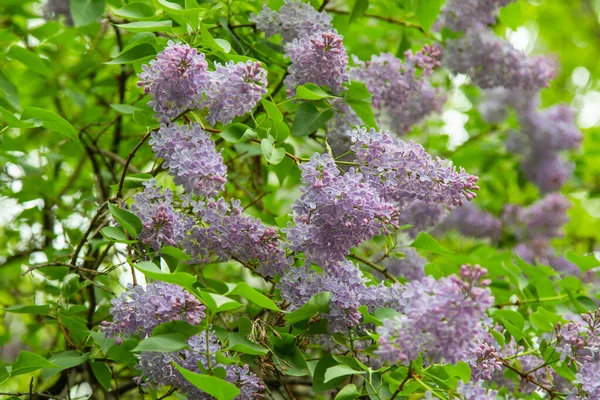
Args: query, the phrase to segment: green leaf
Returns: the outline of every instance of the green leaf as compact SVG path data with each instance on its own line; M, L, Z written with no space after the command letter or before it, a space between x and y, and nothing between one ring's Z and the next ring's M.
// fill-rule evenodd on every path
M285 149L281 147L278 148L274 147L270 140L266 139L261 139L261 149L266 159L270 164L277 165L284 159L285 155Z
M524 336L523 331L525 323L523 318L521 314L515 311L511 310L497 310L494 315L505 327L508 331L517 341L521 340Z
M84 26L96 22L101 17L104 12L105 6L105 0L70 0L70 12L73 20L76 27Z
M128 189L138 188L143 187L145 182L152 178L152 175L148 174L141 173L139 174L131 174L125 177L123 188Z
M450 252L442 246L429 234L425 232L420 232L417 237L410 246L416 248L426 250L433 253L438 254L449 254Z
M350 106L368 128L377 128L377 124L371 104L372 96L364 83L357 81L351 81L346 94L346 100Z
M334 114L332 110L328 109L322 112L318 110L314 104L310 103L303 103L298 107L291 132L295 136L306 136L324 126L327 121L332 118Z
M178 248L170 246L166 246L161 249L159 253L162 254L170 256L180 260L189 260L192 258L183 251Z
M577 254L570 250L566 254L566 259L570 261L579 267L582 272L583 273L600 266L600 261L593 254L585 256Z
M251 287L245 282L239 282L236 286L229 294L236 294L261 307L267 309L275 311L281 311L280 309L273 301L263 294Z
M60 116L51 111L39 108L32 107L28 107L22 112L21 120L34 122L39 121L42 126L49 130L58 132L73 140L81 146L81 144L77 132L69 122Z
M284 318L289 324L293 324L300 321L306 320L320 313L329 313L329 304L331 300L331 292L323 292L313 295L308 302L296 310L286 315Z
M31 128L35 126L35 124L31 122L23 121L22 121L18 118L14 116L14 114L7 110L1 107L0 108L0 113L8 126L16 128Z
M224 53L228 54L231 50L231 44L226 40L219 38L215 38L214 40Z
M234 124L230 125L224 130L220 134L221 137L228 142L233 143L237 143L247 141L252 139L256 137L256 132L252 129L246 125L239 123Z
M218 400L232 400L240 394L240 389L233 384L214 376L198 374L184 368L175 363L173 363L186 380L202 391L214 397Z
M322 89L318 86L312 83L307 83L298 87L296 90L296 94L295 99L313 100L319 100L321 99L335 97L329 94Z
M192 325L184 321L170 321L161 324L156 327L152 330L152 336L156 336L168 334L173 333L178 333L184 336L186 339L203 331L207 328L201 325Z
M22 350L18 355L16 360L11 367L10 376L15 376L25 374L36 371L43 368L56 368L59 366L36 354L26 351Z
M350 11L349 24L350 24L357 19L363 16L367 10L369 6L369 1L367 0L355 0L351 12Z
M253 342L247 339L238 333L232 331L229 335L229 349L251 355L263 355L269 353L268 349Z
M100 233L107 239L119 243L124 243L128 244L135 243L135 240L129 240L121 228L113 227L108 226L101 229Z
M78 352L73 350L69 350L57 354L51 357L48 361L54 363L58 368L44 368L42 371L42 376L44 380L47 380L54 376L61 371L70 368L80 365L87 361L89 359L90 353L86 353L82 354Z
M530 315L529 319L532 325L537 329L542 332L548 332L553 331L555 327L558 323L562 321L561 317L553 313L548 311L542 307L538 307L536 311Z
M137 107L126 104L112 104L109 106L118 112L124 114L133 114L134 111L139 110L141 110Z
M102 362L88 362L91 368L94 375L103 388L108 391L111 387L112 375L111 371L107 364Z
M276 122L280 122L283 121L283 115L277 106L271 102L265 99L262 99L261 102L267 114L272 120Z
M363 374L367 371L359 371L354 369L347 365L337 365L328 368L325 373L324 384L336 378L346 376L358 374Z
M24 48L17 46L13 46L8 50L7 55L11 58L19 61L31 70L38 74L43 75L47 77L51 76L53 73L51 65L49 61L42 58L37 54Z
M117 26L122 28L131 32L166 32L171 31L172 25L172 20L167 20L165 21L141 21L122 24L117 24Z
M154 12L153 8L149 5L145 3L139 2L132 2L120 8L119 10L115 11L115 15L131 20L148 18L154 16Z
M192 293L194 292L193 285L196 281L196 277L190 274L181 272L168 273L162 272L156 264L146 261L135 263L134 267L144 274L146 277L164 282L176 284L185 288Z
M361 395L356 385L351 383L342 388L336 396L334 400L354 400L360 397Z
M124 51L111 61L105 62L105 64L129 64L143 58L153 57L156 55L156 51L154 47L150 44L146 43L142 43L129 49Z
M442 4L442 0L417 0L416 12L417 18L421 26L424 30L429 31L437 19Z
M315 368L313 375L313 389L318 392L322 392L330 390L338 387L344 381L345 377L343 376L332 379L328 381L325 380L326 371L330 368L339 365L337 361L330 355L326 355L318 362Z
M15 110L20 110L20 104L18 94L18 90L6 76L0 70L0 93L8 102Z
M121 209L110 203L109 202L108 208L113 217L131 236L135 238L142 231L143 227L140 219L134 214L126 210Z
M162 335L153 336L143 339L131 352L140 352L144 351L157 352L173 352L181 350L187 346L186 339L181 333L170 333Z
M222 312L232 310L243 306L237 301L225 296L219 294L203 291L199 291L200 295L203 300L208 308L215 312Z
M44 305L15 305L8 307L2 309L3 311L8 312L20 314L24 314L45 315L45 316L49 315L50 305L46 304Z

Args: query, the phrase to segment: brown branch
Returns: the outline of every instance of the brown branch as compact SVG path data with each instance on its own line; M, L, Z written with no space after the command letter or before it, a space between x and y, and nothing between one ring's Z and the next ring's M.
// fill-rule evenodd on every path
M417 24L412 23L404 20L400 20L389 17L367 13L365 13L361 16L376 19L392 24L403 26L407 28L414 29L419 31L427 37L432 37L424 28ZM348 11L331 8L325 10L325 11L341 15L348 15L351 13Z
M351 258L364 264L375 270L394 282L398 282L397 278L390 274L387 268L378 266L378 265L372 262L371 261L361 257L354 254L348 254L347 258L348 257Z
M397 389L392 395L389 400L394 400L399 394L402 390L408 381L413 377L412 368L412 361L409 365L407 375L401 383Z

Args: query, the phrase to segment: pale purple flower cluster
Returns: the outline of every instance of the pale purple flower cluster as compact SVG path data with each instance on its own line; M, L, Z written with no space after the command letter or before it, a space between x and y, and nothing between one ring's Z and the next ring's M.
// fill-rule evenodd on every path
M155 60L150 61L149 65L143 65L143 72L139 74L138 86L143 87L146 93L151 94L153 99L148 104L157 113L157 117L165 122L175 117L188 109L196 107L198 96L201 96L209 80L208 65L203 54L186 44L175 43L169 40L167 48L158 53Z
M209 109L207 120L213 126L217 121L226 124L230 123L234 117L243 115L251 111L267 91L267 72L262 68L259 62L248 61L235 64L231 61L223 65L215 62L215 71L210 73L210 79L206 88L206 101L200 105Z
M482 341L475 349L472 358L469 360L472 373L471 378L475 381L483 380L490 381L494 373L502 370L502 363L500 360L501 356L498 352L496 347L489 345L486 341Z
M437 28L445 28L457 32L465 32L476 29L480 29L482 25L485 26L494 24L497 18L498 9L507 5L516 0L448 0L445 4L440 16L436 24Z
M156 55L156 59L143 66L143 72L139 74L138 86L143 87L146 93L152 94L152 101L147 104L157 112L156 117L165 123L189 109L208 107L209 113L207 119L212 125L217 122L228 123L235 117L243 115L251 110L260 100L267 89L267 73L258 62L235 63L231 62L224 65L217 63L215 72L208 71L208 65L203 54L186 44L174 43L170 40L167 47Z
M148 245L156 251L165 246L176 246L183 241L194 222L187 216L176 211L173 207L173 193L167 188L163 192L154 179L144 182L145 189L142 192L135 194L132 198L134 202L131 207L132 212L138 216L142 223L143 229L139 236L139 240L143 243Z
M282 36L284 42L290 42L297 39L317 33L329 31L333 30L331 23L331 18L325 11L319 12L312 7L309 3L305 3L299 0L285 0L285 4L280 9L277 13L265 5L258 14L250 14L250 21L256 23L256 27L263 32L268 37L278 34Z
M433 89L424 79L432 73L433 69L440 66L441 53L435 46L426 46L414 55L410 50L405 53L405 62L389 53L371 56L371 60L364 62L355 59L356 65L350 69L350 77L365 84L372 96L372 105L378 113L378 119L380 124L387 119L392 130L400 134L405 134L411 129L413 125L418 123L429 113L440 110L445 98L441 93ZM417 67L421 70L421 74L417 76Z
M415 250L411 248L404 249L404 258L396 258L396 257L387 259L384 263L388 271L392 275L402 277L410 281L425 279L424 267L427 262L427 260L419 255Z
M555 327L557 338L556 350L561 356L562 362L567 358L573 359L582 363L588 363L593 361L597 358L596 356L600 350L600 308L595 311L580 315L583 321L570 321L564 324L559 324Z
M222 351L215 335L211 332L205 331L191 337L187 340L188 348L174 352L167 353L153 352L142 352L136 368L141 371L142 377L136 380L144 386L155 389L162 386L173 386L191 399L208 400L213 398L186 380L172 364L174 362L186 369L198 373L202 373L199 364L205 369L212 368L224 368L226 372L225 379L239 387L241 393L235 399L240 400L252 400L260 396L260 392L265 388L257 376L250 371L248 364L242 367L235 365L224 365L216 362L216 352Z
M567 398L567 400L600 400L600 362L594 362L592 363L584 363L576 375L576 379L572 382L581 386L581 392L576 387L574 390Z
M309 259L321 263L342 260L352 247L370 239L388 226L396 227L397 212L392 204L382 199L378 192L366 182L362 174L353 169L342 175L330 155L316 153L309 162L302 165L303 195L292 205L294 226L289 226L286 230L290 248L297 252L303 251Z
M413 225L407 231L410 237L416 237L419 233L437 225L443 220L447 213L446 208L439 204L432 204L419 200L415 200L406 207L401 213L398 223L400 225Z
M442 359L453 363L463 359L476 339L485 334L482 321L486 318L486 310L493 305L494 300L487 286L491 283L488 279L481 279L488 272L479 266L472 267L466 265L461 267L461 278L454 276L443 278L437 281L430 277L406 284L401 292L403 307L400 311L403 315L394 319L386 320L383 326L376 329L380 335L378 355L390 363L400 363L416 359L420 353L436 362Z
M468 75L474 84L482 88L494 88L499 86L512 89L531 91L536 91L547 86L549 81L555 77L555 64L553 60L543 57L530 58L524 53L516 49L509 43L496 37L489 30L481 30L474 32L470 32L462 37L448 41L444 56L444 62L447 67L454 72Z
M472 203L468 203L456 208L436 227L436 231L441 231L454 230L467 237L480 238L489 238L494 241L499 240L503 230L503 225L501 220L490 213L482 210Z
M111 300L112 305L110 312L113 317L113 322L103 321L101 327L107 337L115 337L117 343L122 342L123 337L138 336L142 338L150 336L154 328L163 323L173 321L184 321L196 326L205 316L205 306L200 303L197 298L186 290L176 285L160 282L148 284L145 289L140 285L133 286L129 285L127 291L123 293L117 298Z
M431 204L446 204L450 206L462 205L476 196L473 191L478 190L477 182L478 177L467 174L462 168L458 170L439 158L434 158L425 151L421 145L394 139L386 132L379 132L373 129L359 128L349 132L352 143L351 149L355 152L357 163L367 182L378 190L383 199L397 203L402 208L416 199Z
M216 151L215 144L207 133L197 124L180 126L175 124L161 126L159 130L152 133L150 143L157 156L165 159L165 167L169 168L169 173L175 177L175 183L183 186L186 191L202 196L213 197L223 190L226 182L227 169L220 153Z
M482 381L464 383L461 381L459 381L456 393L461 395L461 399L466 400L496 400L497 398L498 391L494 390L486 389L483 385Z
M295 93L295 88L306 83L311 83L321 86L327 86L334 94L338 94L342 91L344 83L350 81L347 70L348 56L342 42L343 37L334 31L315 33L309 36L305 36L288 43L285 48L286 56L292 61L288 69L288 75L284 81L288 95L292 97Z
M251 216L245 216L238 200L234 200L230 203L222 198L203 201L188 200L186 204L191 206L197 218L196 223L183 246L188 253L202 262L209 262L214 257L223 261L234 259L266 276L272 276L282 273L286 263L286 257L276 229L272 227L265 227L259 219Z

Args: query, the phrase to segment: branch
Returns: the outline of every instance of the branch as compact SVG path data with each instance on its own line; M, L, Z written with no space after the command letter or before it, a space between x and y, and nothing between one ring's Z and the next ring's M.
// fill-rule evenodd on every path
M387 22L389 23L406 27L406 28L415 29L421 32L427 37L432 37L424 28L417 24L412 23L404 20L400 20L389 17L367 13L365 13L361 16L365 17L372 18ZM325 11L341 15L349 15L351 12L343 10L339 10L332 8L324 10Z
M398 282L397 278L390 274L387 268L379 266L369 260L363 258L354 254L348 254L347 258L348 257L355 260L360 262L370 267L383 275L388 279L392 280L394 282Z

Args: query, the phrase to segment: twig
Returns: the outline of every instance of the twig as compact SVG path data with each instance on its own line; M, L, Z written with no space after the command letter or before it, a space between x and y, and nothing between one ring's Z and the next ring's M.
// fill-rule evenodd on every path
M401 383L397 389L392 395L390 399L390 400L394 400L399 394L402 390L405 385L412 377L412 361L409 365L407 375Z
M348 257L360 262L370 267L383 275L394 282L398 282L397 278L390 274L387 268L379 266L369 260L363 258L354 254L348 254Z
M424 28L417 24L412 23L404 20L400 20L389 17L367 13L365 13L361 16L365 17L372 18L384 21L389 23L398 25L403 26L409 28L418 30L426 36L431 38L431 36ZM336 14L345 15L349 15L350 13L349 11L341 10L331 8L324 11L330 12Z

